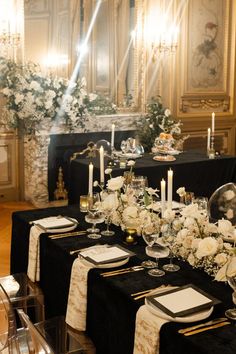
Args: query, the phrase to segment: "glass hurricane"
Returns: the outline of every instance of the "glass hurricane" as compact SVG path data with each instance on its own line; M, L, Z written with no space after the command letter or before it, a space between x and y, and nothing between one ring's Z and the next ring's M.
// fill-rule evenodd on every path
M236 305L236 256L232 256L229 261L226 270L226 278L230 286L234 291L232 295L232 299L234 304ZM236 320L236 307L226 310L225 315L229 318L233 320Z

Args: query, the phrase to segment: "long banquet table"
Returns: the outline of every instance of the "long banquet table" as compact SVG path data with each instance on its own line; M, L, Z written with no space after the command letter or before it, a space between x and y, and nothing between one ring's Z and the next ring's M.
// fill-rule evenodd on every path
M102 277L100 273L105 269L91 269L88 274L87 315L87 333L95 344L98 354L131 354L133 350L136 312L144 302L143 298L137 301L132 299L131 294L142 290L156 287L162 284L181 285L192 283L222 301L215 308L210 318L223 317L225 309L232 307L232 291L227 284L215 281L203 271L194 269L184 261L174 260L180 265L181 270L175 273L167 273L163 278L156 278L149 276L145 270L107 278ZM116 234L111 237L103 237L96 241L89 239L85 236L76 236L53 240L46 234L40 235L40 253L41 275L40 284L45 295L46 313L47 317L61 314L65 314L70 280L71 267L77 255L69 255L71 250L82 248L95 244L114 243L122 243L122 233L119 229L114 227ZM236 352L236 328L233 324L191 336L185 337L177 332L178 328L183 328L185 324L169 322L163 325L160 334L160 354L179 354L184 352L194 354L232 354ZM80 213L77 204L66 207L59 207L26 211L13 212L13 221L11 255L11 273L27 271L30 221L49 216L63 215L73 217L80 221L78 228L85 229L84 214ZM124 246L135 252L136 256L131 258L127 266L139 264L146 258L144 251L144 243L141 237L136 246ZM160 262L160 266L168 261L165 259Z
M153 160L153 155L147 154L136 160L134 171L136 175L143 175L148 177L148 183L150 187L156 188L160 189L160 182L162 178L166 179L168 169L172 168L174 174L173 185L174 192L180 187L184 186L189 191L193 192L198 196L204 196L209 198L214 191L223 184L230 182L236 182L236 157L224 155L211 160L207 157L205 153L197 151L187 151L175 156L176 160L172 162L159 162ZM69 177L69 204L75 204L79 202L79 196L88 193L88 165L91 160L94 165L94 180L99 180L100 172L99 159L91 159L85 158L71 161ZM120 169L118 165L113 168L112 177L124 174L124 169Z

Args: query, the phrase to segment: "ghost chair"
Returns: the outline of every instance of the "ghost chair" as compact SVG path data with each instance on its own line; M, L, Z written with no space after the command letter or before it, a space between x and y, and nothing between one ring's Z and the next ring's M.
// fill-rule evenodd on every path
M33 322L38 322L44 320L44 297L42 291L37 283L32 282L25 273L17 273L9 276L0 277L0 283L5 290L8 295L14 309L23 308L25 312L29 315Z
M236 225L236 184L231 182L221 186L215 191L214 191L209 200L209 212L210 218L214 221L216 221L223 218L228 220L234 225Z
M56 354L80 354L84 353L83 349L81 345L71 331L65 321L64 317L55 317L51 319L41 322L37 324L33 324L29 318L29 316L21 309L17 309L18 314L21 322L24 329L28 331L31 340L30 343L30 348L35 350L35 353Z

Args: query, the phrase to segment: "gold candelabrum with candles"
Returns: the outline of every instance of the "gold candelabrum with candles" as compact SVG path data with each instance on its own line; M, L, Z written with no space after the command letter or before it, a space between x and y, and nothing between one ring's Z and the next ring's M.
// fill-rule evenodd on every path
M59 167L58 179L57 183L57 187L55 191L54 192L54 196L55 200L63 199L64 200L68 199L68 194L67 190L66 190L64 185L63 174L62 167Z

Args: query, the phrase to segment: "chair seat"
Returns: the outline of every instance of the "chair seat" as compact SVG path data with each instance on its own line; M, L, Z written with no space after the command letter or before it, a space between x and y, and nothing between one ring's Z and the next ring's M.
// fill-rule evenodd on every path
M6 291L14 309L23 308L25 312L29 315L33 322L39 322L44 320L44 297L42 291L37 283L33 283L28 277L26 273L17 273L9 276L0 277L0 283Z

